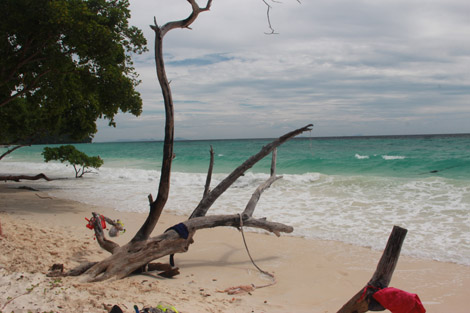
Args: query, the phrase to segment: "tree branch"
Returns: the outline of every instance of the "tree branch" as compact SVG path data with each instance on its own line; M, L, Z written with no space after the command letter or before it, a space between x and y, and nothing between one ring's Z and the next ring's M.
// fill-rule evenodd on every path
M272 9L271 5L265 0L262 0L267 7L267 13L266 11L268 26L270 30L270 33L264 33L270 35L274 34L277 34L271 24L270 17L270 10Z
M210 191L210 185L212 174L214 162L214 153L212 145L210 147L210 162L208 171L206 179L205 188L204 187L203 199Z
M16 150L22 147L27 146L31 146L29 145L18 145L8 150L0 156L0 160L1 160L6 156L10 154Z
M306 126L285 134L264 147L256 154L251 157L238 167L221 182L205 197L201 201L190 216L190 218L205 216L208 210L221 194L227 190L245 171L249 169L259 161L262 159L276 148L288 140L306 131L311 130L312 124Z
M20 90L13 94L8 97L7 97L0 102L0 107L1 107L9 103L15 99L23 95L27 92L33 90L37 85L41 78L51 72L51 70L47 70L35 77L33 81L30 84L26 85L23 84L23 89Z
M277 176L275 175L276 167L276 163L277 149L274 149L272 153L271 175L268 180L261 184L252 195L252 196L246 206L245 210L243 211L243 215L252 216L256 206L260 198L262 193L272 185L277 180L282 178L282 176Z
M208 0L207 4L205 8L200 8L197 4L195 0L188 0L192 7L192 12L190 16L184 20L174 22L170 22L161 27L157 25L156 18L154 25L151 26L155 33L155 56L157 77L161 88L164 100L165 112L166 116L165 121L165 135L163 151L163 156L159 186L157 197L150 205L150 211L147 219L131 241L131 242L142 241L148 239L156 225L160 217L169 195L172 160L174 156L173 152L174 134L174 109L172 95L169 82L167 78L165 68L163 56L163 38L168 31L175 28L186 28L194 22L200 12L209 10L213 0Z
M37 56L44 51L43 50L47 44L49 39L53 39L53 36L48 36L44 42L40 43L37 47L33 47L35 51L28 56L27 57L27 53L32 50L31 46L33 42L33 39L28 39L23 47L21 47L22 60L13 66L10 72L4 80L0 82L0 86L5 85L9 82L15 79L15 76L19 75L19 72L22 67L29 64L45 60L46 58L43 56ZM42 73L38 74L30 84L25 83L26 74L32 76L32 73L28 71L22 73L24 76L20 85L22 85L23 88L13 94L11 94L0 102L0 107L7 104L12 101L18 97L35 88L40 79L45 75L52 71L48 69ZM2 72L6 73L7 69L5 69ZM17 83L15 87L16 90Z
M240 225L240 214L234 214L232 215L214 215L192 218L184 222L190 233L198 230L223 226L230 226L238 228ZM267 221L265 218L257 219L246 216L242 216L243 220L243 226L246 227L260 228L273 233L279 236L279 232L290 233L293 231L293 227L280 223Z
M118 244L112 241L107 239L104 234L103 228L102 228L100 219L100 215L94 212L92 212L94 219L93 223L96 239L100 246L100 247L109 252L112 254L114 253L116 249L120 247Z
M189 27L197 18L200 13L206 11L210 10L211 4L212 4L212 0L208 0L206 4L206 7L202 8L197 4L195 0L187 0L191 5L192 9L192 13L185 19L178 21L174 21L167 23L163 26L161 28L162 37L169 31L176 28L189 28Z

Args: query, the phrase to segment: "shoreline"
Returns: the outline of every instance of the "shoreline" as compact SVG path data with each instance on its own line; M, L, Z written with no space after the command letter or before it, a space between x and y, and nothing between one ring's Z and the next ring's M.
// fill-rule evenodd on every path
M410 230L401 254L415 257L456 263L470 266L470 246L466 244L468 240L468 220L470 200L467 196L470 180L448 179L437 174L432 177L425 175L418 178L367 174L357 175L338 167L336 175L329 175L318 172L303 171L312 158L308 150L297 147L295 151L303 154L299 164L288 156L282 158L290 167L299 169L303 174L287 174L270 188L264 192L256 210L258 216L267 216L276 221L293 226L295 230L292 235L323 240L335 240L361 246L371 247L379 252L383 247L383 239L388 237L393 226L398 225ZM91 174L84 179L76 180L72 169L65 164L16 162L0 164L0 171L11 173L45 173L50 177L59 179L49 182L39 181L26 184L55 196L96 205L110 206L120 211L145 211L148 207L147 195L155 192L159 181L158 165L150 170L141 169L155 162L154 158L148 160L144 157L149 149L153 151L155 147L118 146L109 147L99 146L95 155L105 151L120 157L110 162L115 168L103 166L95 176ZM191 172L194 159L193 147L185 147L178 160L188 165L188 172L179 172L173 167L169 200L165 211L186 217L197 206L203 191L207 168L197 173ZM220 197L211 209L211 214L223 214L240 210L247 202L256 188L267 179L268 174L250 170ZM406 160L384 160L380 155L369 160L357 160L351 151L348 158L352 163L347 166L354 172L355 164L373 168L377 162L386 167L402 166ZM213 173L213 187L227 175ZM230 158L221 156L216 167L229 160L229 164L236 163ZM125 151L136 152L136 158L127 157ZM327 149L315 157L322 160ZM374 155L360 148L364 155ZM395 155L408 156L406 151ZM458 172L468 173L462 169Z
M0 247L5 251L0 258L0 308L11 298L21 295L5 307L6 312L39 312L46 311L107 312L102 304L117 304L131 313L133 304L154 306L163 301L174 306L181 312L335 312L368 282L375 269L382 252L334 241L315 240L289 236L277 237L260 233L245 232L252 257L263 270L274 273L278 282L273 286L257 289L248 294L227 295L216 291L239 285L263 285L270 282L251 263L243 245L241 235L235 229L219 228L198 231L188 253L174 255L181 274L172 279L166 279L145 275L136 275L128 278L100 283L82 283L78 277L61 278L60 286L54 287L54 279L43 275L53 263L64 263L67 270L85 260L101 260L107 255L93 239L93 233L85 227L85 217L89 218L94 210L113 219L119 218L125 223L126 233L113 240L120 244L127 243L145 219L147 214L116 211L110 208L92 206L77 202L51 197L45 192L21 190L2 182L0 186L0 220L3 232L8 237L0 239ZM401 255L390 286L418 294L428 312L468 312L466 292L470 286L470 266L414 258ZM187 218L164 213L153 234L157 234ZM36 283L40 284L28 294L20 295ZM383 238L384 246L388 238Z

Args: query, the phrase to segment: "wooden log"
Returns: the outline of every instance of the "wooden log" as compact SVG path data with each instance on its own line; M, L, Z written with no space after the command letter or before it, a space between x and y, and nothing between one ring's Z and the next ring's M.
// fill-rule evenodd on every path
M394 226L391 234L389 238L385 249L374 273L372 277L365 287L355 294L337 313L359 313L366 312L370 310L377 311L381 311L386 310L371 297L377 290L388 287L397 264L403 242L406 236L407 230L398 226Z
M3 175L5 176L0 175L0 181L13 181L18 182L21 180L35 180L44 179L47 181L52 181L52 179L51 179L44 174L42 173L39 174L34 176L26 175Z

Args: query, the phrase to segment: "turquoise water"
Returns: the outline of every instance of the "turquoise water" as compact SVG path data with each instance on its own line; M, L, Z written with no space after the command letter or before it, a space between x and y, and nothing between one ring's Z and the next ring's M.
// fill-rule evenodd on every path
M343 138L302 138L289 141L278 150L277 172L284 177L263 193L254 215L294 226L294 236L340 241L382 250L394 224L407 228L408 232L402 252L411 256L470 265L470 135L442 135L435 136L367 137ZM23 147L0 162L0 173L18 173L36 174L41 172L61 180L11 183L18 186L26 184L55 196L93 204L114 207L118 211L148 212L148 194L157 192L162 146L162 142L130 142L126 143L97 143L76 145L78 149L90 155L100 155L106 163L94 174L89 174L81 179L74 179L74 170L61 163L43 163L41 153L44 146ZM252 139L244 140L178 141L175 145L175 154L169 199L165 211L189 217L202 195L208 166L210 144L215 150L215 161L212 188L236 167L267 144L271 140ZM241 213L255 188L268 178L270 161L269 156L238 180L214 205L209 214Z
M326 139L304 138L296 139L288 142L279 149L277 168L280 174L300 174L316 172L328 175L369 175L383 177L440 177L470 180L470 135L440 135L442 136L360 137ZM245 140L179 141L175 143L175 159L173 165L174 171L201 173L207 171L209 159L209 151L211 144L215 152L215 173L228 173L271 141L266 139ZM129 142L125 143L99 143L74 145L80 150L90 155L101 155L107 167L121 167L150 170L160 168L162 146L162 142ZM41 153L44 147L39 145L20 149L11 156L16 160L38 162L42 161ZM269 156L253 168L253 173L266 172L270 167Z

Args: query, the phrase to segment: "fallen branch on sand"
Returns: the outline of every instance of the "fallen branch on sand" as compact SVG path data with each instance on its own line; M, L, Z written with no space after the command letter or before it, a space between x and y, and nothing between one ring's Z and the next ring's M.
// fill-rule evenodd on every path
M211 191L206 194L192 213L189 219L168 229L162 234L154 237L150 237L163 209L162 199L166 200L169 188L169 180L160 184L160 194L154 202L150 195L150 211L147 219L131 241L124 246L120 246L116 243L106 238L98 213L93 214L95 218L93 222L96 239L100 246L112 255L100 262L86 263L77 268L63 274L64 276L85 275L87 281L102 281L112 277L123 278L159 258L177 253L186 252L193 241L193 237L197 230L222 226L241 227L251 227L263 229L279 236L281 232L289 233L294 230L291 226L269 221L265 218L253 218L253 214L257 203L263 191L270 187L273 182L280 178L275 175L276 159L276 148L288 140L301 133L310 130L311 124L284 135L267 145L237 168L223 180ZM246 171L269 153L273 153L271 168L271 176L256 189L242 214L219 215L205 216L208 211L217 198L221 195Z
M39 174L34 176L26 175L0 175L0 181L11 181L20 182L20 180L35 180L44 179L47 181L51 181L54 179L51 179L44 174L42 173Z

